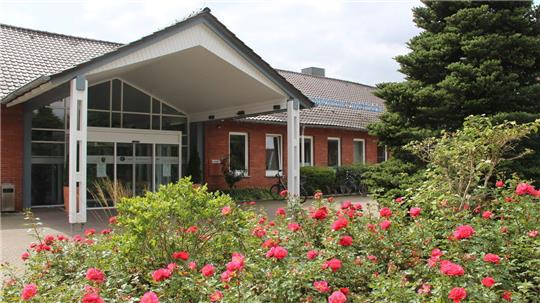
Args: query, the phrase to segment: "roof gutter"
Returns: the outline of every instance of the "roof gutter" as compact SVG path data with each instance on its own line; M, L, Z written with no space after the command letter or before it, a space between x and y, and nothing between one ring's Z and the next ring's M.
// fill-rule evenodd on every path
M5 104L9 107L22 103L38 95L55 87L50 81L51 80L50 76L41 76L37 78L17 89L13 91L3 98L0 102L1 104Z

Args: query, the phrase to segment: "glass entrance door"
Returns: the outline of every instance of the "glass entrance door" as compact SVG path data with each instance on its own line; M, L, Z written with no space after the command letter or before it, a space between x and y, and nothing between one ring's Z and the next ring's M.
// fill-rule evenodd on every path
M165 184L179 181L180 171L180 141L176 144L146 143L141 143L138 141L130 142L88 142L87 175L87 182L89 192L87 198L87 204L89 208L104 207L110 207L115 206L109 201L106 205L101 201L94 200L90 191L95 191L95 184L103 180L107 179L118 182L124 186L136 195L142 195L147 191L156 190L160 184Z

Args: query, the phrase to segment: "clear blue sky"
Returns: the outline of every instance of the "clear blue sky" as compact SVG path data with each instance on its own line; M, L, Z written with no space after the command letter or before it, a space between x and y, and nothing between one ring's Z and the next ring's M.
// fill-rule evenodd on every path
M326 68L328 76L341 78L368 84L402 79L402 75L397 72L398 64L392 59L397 55L408 52L405 43L420 31L413 25L411 7L421 5L417 0L372 1L318 0L238 0L234 1L172 0L50 0L46 1L34 0L0 0L0 22L13 25L118 42L129 42L171 24L198 9L208 6L217 17L246 43L274 67L297 71L306 66L318 66Z

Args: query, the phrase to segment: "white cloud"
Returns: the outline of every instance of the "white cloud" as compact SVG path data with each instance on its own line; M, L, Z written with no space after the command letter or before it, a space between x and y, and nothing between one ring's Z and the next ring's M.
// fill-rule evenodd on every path
M392 57L407 52L405 42L418 32L412 21L411 7L421 4L415 1L347 1L299 0L295 1L279 0L238 0L234 1L214 0L192 0L174 1L170 0L136 1L131 0L105 1L101 0L47 1L0 2L0 22L39 29L112 41L127 42L137 39L182 19L194 11L206 6L210 7L214 15L218 18L241 39L274 67L295 70L312 65L325 67L329 76L370 84L386 81L398 81L403 77L397 71L398 66Z

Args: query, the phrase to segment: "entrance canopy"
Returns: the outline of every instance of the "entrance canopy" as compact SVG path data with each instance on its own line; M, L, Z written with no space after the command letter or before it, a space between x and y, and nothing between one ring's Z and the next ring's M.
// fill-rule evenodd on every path
M53 75L44 75L8 94L1 102L11 106L33 100L51 99L69 97L69 222L74 223L86 223L87 144L93 133L88 131L88 87L115 79L135 87L146 95L160 100L186 115L189 122L239 117L287 110L288 185L290 194L299 195L299 171L300 163L299 140L299 108L313 106L312 102L280 75L267 63L241 41L210 13L208 8L178 23L105 54ZM122 96L123 104L136 101ZM139 140L132 140L134 151ZM111 95L115 93L111 87Z
M90 85L112 78L119 78L130 82L176 107L189 115L192 122L285 110L287 101L294 99L298 101L301 107L312 107L312 102L281 76L223 25L206 9L176 24L121 47L116 50L56 74L42 76L6 96L2 102L10 106L24 102L54 88L65 84L76 77L84 77Z

